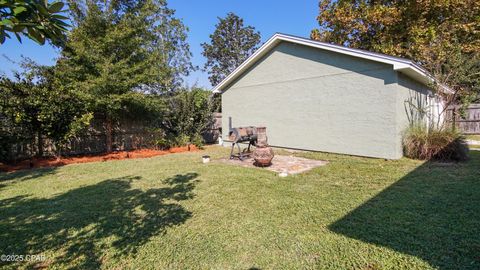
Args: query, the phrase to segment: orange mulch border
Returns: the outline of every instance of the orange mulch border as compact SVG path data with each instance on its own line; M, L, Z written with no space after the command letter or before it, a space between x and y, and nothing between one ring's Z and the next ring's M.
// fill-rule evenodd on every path
M112 160L116 160L142 158L146 158L163 155L174 153L178 153L190 151L198 151L199 149L193 145L171 148L167 150L162 150L144 149L129 151L123 151L107 154L66 157L60 159L52 158L35 158L22 161L14 165L9 165L0 163L0 171L6 172L10 172L32 168L51 167L63 166L64 165L79 163L100 162Z

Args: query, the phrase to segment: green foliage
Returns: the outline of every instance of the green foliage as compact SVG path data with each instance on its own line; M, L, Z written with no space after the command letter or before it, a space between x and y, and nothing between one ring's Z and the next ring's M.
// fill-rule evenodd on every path
M189 135L185 134L180 134L179 136L175 137L175 139L173 141L174 145L172 146L184 146L191 143L191 140Z
M480 97L480 51L465 54L461 52L459 46L455 46L455 49L448 49L448 57L443 61L433 61L430 66L433 74L436 80L432 87L439 94L443 96L447 104L447 106L453 103L458 103L462 104L460 112L464 118L465 116L465 108L473 102L478 102ZM445 92L443 86L448 85L450 92Z
M29 38L42 45L44 44L46 40L50 40L55 45L62 45L65 39L65 34L68 30L69 25L65 21L69 19L63 15L66 11L64 8L64 2L56 1L50 3L46 0L0 0L0 44L3 44L7 38L11 38L9 33L13 33L21 43L21 34Z
M74 27L57 63L57 76L68 88L77 90L86 102L89 110L105 118L107 152L111 152L112 132L118 119L125 118L148 120L155 117L161 117L165 102L160 97L166 93L175 92L181 85L183 76L188 75L194 68L190 62L191 55L186 38L187 29L180 20L174 17L174 11L168 8L166 1L160 0L133 1L129 0L96 0L68 1Z
M4 116L3 126L4 134L9 134L11 139L8 143L16 142L29 138L36 138L41 141L37 142L38 154L42 155L42 145L41 140L43 136L50 138L53 142L59 146L65 142L88 124L91 116L86 109L82 98L75 92L65 88L54 78L54 67L39 66L31 62L26 61L23 64L26 69L23 73L16 73L14 80L5 77L0 78L0 95L2 102L0 105L0 115Z
M174 11L168 8L166 1L158 0L135 1L127 0L96 0L68 1L73 27L62 49L61 55L54 67L48 69L48 76L43 73L33 75L27 79L18 77L18 82L5 79L4 92L5 97L14 97L5 109L12 123L22 127L27 133L34 130L34 134L41 134L61 144L80 130L96 115L105 119L107 153L112 147L112 132L120 119L132 119L152 126L165 116L165 111L169 108L168 97L180 87L183 77L195 68L190 63L191 54L186 39L187 29L182 22L174 17ZM59 11L64 7L59 4L51 3L51 11ZM15 97L15 88L21 88L22 96ZM178 136L190 133L181 127Z
M70 0L69 5L73 27L62 49L60 57L54 67L46 68L30 63L31 68L27 67L28 72L17 76L16 80L3 79L2 97L7 100L2 106L1 114L6 116L12 132L18 126L26 135L26 139L32 136L50 138L59 145L58 150L70 138L76 134L91 121L95 115L105 119L107 153L111 149L113 131L121 118L140 121L147 126L165 129L165 140L159 141L158 145L183 145L189 141L201 145L201 134L211 109L211 103L205 91L195 90L191 93L180 89L182 78L195 68L190 63L191 54L186 39L187 29L182 22L174 17L174 11L168 8L166 1L160 0L132 1L128 0L95 0L76 1ZM51 12L62 10L63 5L51 3ZM18 138L11 132L4 136L18 142Z
M28 138L25 133L21 132L18 128L12 125L8 118L0 119L0 162L4 162L13 159L12 154L12 149L11 147L17 143L26 141Z
M63 140L60 140L61 143L65 143L68 139L73 137L80 133L83 130L89 125L94 116L93 113L89 112L79 116L74 116L70 123L68 132L63 136Z
M202 146L203 144L202 134L208 129L212 122L213 103L211 97L211 92L198 88L194 88L190 90L183 89L168 99L168 108L162 120L161 126L165 131L172 145L180 146L188 143L192 143L198 146Z
M222 96L221 94L213 94L212 99L213 104L212 104L214 113L215 112L222 112L221 100Z
M459 161L465 161L468 157L468 146L467 146L463 136L455 130L444 128L443 129L437 128L429 128L424 125L412 125L405 132L403 140L404 153L406 157L423 160Z
M219 83L243 62L257 49L261 38L260 33L251 26L244 26L243 19L233 13L228 13L225 18L219 18L219 22L216 26L214 33L210 35L210 43L205 43L201 44L203 48L202 55L206 57L207 61L204 68L210 74L209 79L212 85L216 85Z
M57 64L60 78L70 87L78 90L83 93L90 102L91 110L114 118L127 111L126 105L134 103L137 108L142 99L137 93L162 93L173 91L178 88L183 75L187 75L192 68L189 60L191 55L186 39L186 29L180 20L173 17L174 12L166 6L166 2L153 0L143 1L70 1L73 21L75 26Z

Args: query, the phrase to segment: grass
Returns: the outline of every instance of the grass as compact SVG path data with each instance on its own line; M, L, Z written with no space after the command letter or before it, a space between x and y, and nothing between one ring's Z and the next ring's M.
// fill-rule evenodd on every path
M472 151L469 162L456 164L428 163L406 159L391 161L317 153L294 153L300 156L331 161L328 165L300 175L281 178L266 170L239 167L218 163L201 164L201 156L207 153L214 159L226 156L229 149L212 147L202 152L176 154L153 158L70 165L53 169L40 169L0 175L0 254L44 254L47 260L41 262L21 262L0 264L5 269L29 268L126 269L320 269L480 269L480 152Z
M480 135L467 135L465 136L467 140L480 141ZM469 148L475 150L480 150L480 145L469 145Z
M467 138L465 139L472 140L480 141L480 135L466 135L465 137Z

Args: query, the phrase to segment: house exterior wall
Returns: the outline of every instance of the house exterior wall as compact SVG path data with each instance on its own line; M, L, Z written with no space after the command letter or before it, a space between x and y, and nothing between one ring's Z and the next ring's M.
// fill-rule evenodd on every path
M222 113L223 139L228 140L229 127L248 126L266 126L270 145L290 148L394 159L402 157L400 125L404 125L404 118L398 116L400 109L400 100L405 98L404 94L408 92L408 87L398 85L399 75L389 65L290 43L282 42L225 89L222 95ZM398 89L402 90L402 95L398 94Z

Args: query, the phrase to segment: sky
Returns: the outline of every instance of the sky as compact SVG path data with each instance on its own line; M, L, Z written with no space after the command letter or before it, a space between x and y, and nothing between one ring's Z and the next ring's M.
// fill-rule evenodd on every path
M195 66L203 67L206 60L201 54L202 50L201 43L209 41L209 35L213 33L219 17L225 17L228 12L233 12L244 19L244 24L253 26L260 32L263 43L277 32L305 37L309 37L310 31L317 27L318 0L168 0L168 7L176 10L176 17L182 19L184 24L189 28L188 39L193 56L192 61ZM53 65L58 54L58 50L48 45L41 46L25 37L21 44L15 39L10 39L0 46L0 72L11 75L13 70L18 69L18 65L12 62L18 62L22 55L32 59L40 64ZM207 73L200 70L191 74L185 81L190 86L194 84L207 88L211 88Z

